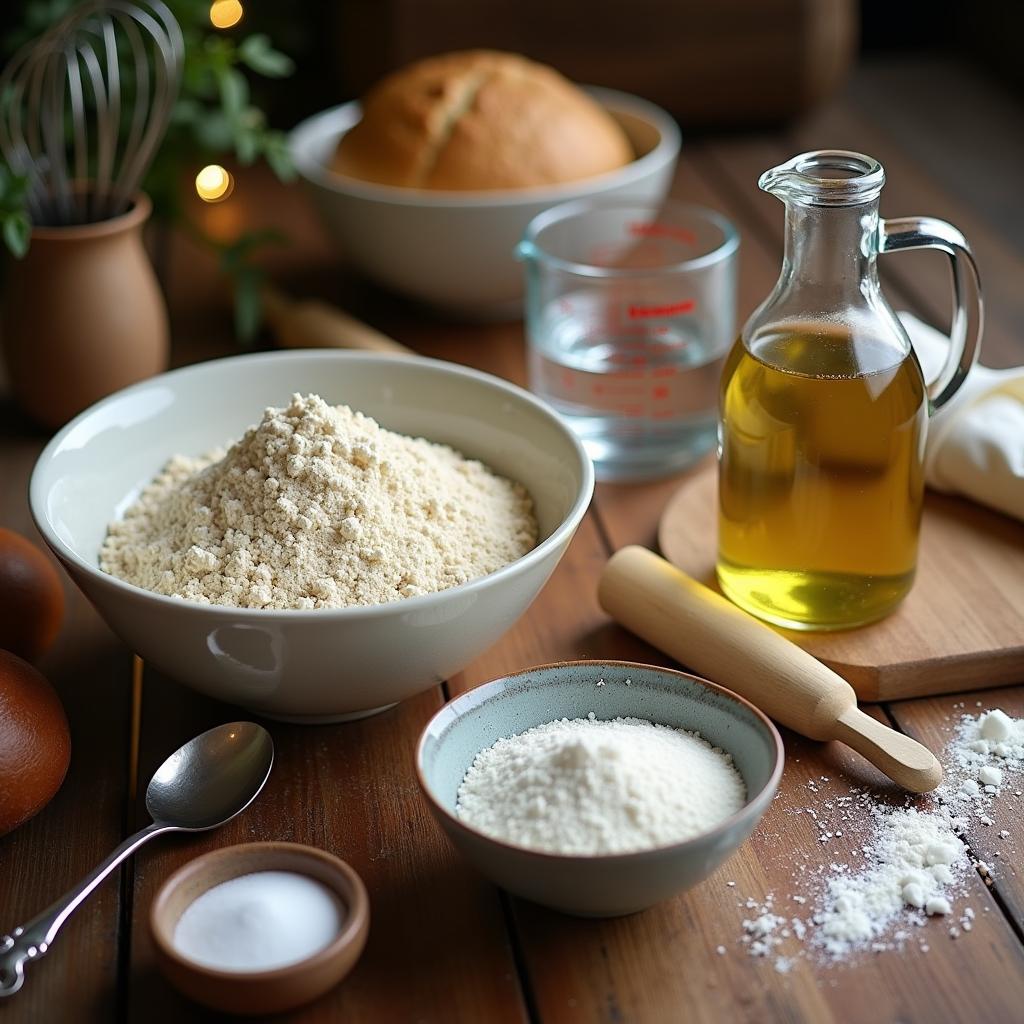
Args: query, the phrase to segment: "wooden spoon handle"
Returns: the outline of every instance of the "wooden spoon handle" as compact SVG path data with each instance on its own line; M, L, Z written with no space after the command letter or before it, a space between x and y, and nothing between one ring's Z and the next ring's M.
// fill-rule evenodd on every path
M294 300L273 286L265 284L260 291L266 320L275 333L279 344L291 348L346 348L400 355L413 355L411 350L371 327L325 302L314 300Z
M599 584L599 603L619 622L682 663L747 697L779 722L812 739L839 739L854 747L899 784L914 792L928 792L941 782L941 768L932 753L912 739L880 724L858 710L855 693L847 682L802 649L646 549L628 546L615 554L606 565Z

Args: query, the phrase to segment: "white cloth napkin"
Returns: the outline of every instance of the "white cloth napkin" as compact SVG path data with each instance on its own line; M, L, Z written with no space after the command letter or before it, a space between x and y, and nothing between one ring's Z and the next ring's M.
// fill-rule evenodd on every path
M925 468L927 484L937 490L961 494L1017 518L1024 519L1024 365L998 371L978 364L972 370L955 396L932 417L928 430ZM899 316L909 334L926 380L931 381L937 376L944 362L949 344L947 336L906 312L899 312Z

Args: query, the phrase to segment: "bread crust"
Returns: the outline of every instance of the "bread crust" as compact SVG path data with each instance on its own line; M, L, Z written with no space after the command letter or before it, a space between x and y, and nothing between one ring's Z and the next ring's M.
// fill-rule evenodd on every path
M581 179L616 169L635 159L632 147L620 126L589 96L551 68L514 54L479 50L446 54L421 61L384 78L365 98L363 120L341 138L331 168L346 176L387 185L438 190L486 190L540 186Z

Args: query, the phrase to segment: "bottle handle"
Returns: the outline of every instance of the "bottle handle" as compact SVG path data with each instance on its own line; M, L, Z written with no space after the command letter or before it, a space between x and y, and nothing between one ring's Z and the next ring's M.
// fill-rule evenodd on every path
M983 324L983 306L978 269L969 245L960 231L944 221L929 216L879 220L879 253L928 247L940 249L950 257L953 289L953 313L950 332L950 348L945 362L937 377L925 386L931 413L935 412L949 401L960 387L978 357ZM965 295L969 282L974 298L973 307L969 307Z

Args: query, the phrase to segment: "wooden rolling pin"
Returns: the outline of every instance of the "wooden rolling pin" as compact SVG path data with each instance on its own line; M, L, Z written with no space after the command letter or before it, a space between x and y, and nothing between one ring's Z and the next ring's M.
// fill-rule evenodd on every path
M273 286L265 284L260 290L266 322L274 332L280 346L292 348L346 348L400 355L414 354L411 350L364 323L325 302L317 300L294 300Z
M645 548L630 545L616 553L605 566L599 585L599 604L621 624L688 667L746 697L775 720L814 740L842 740L904 788L915 793L930 792L940 784L943 770L934 755L924 745L876 721L858 708L854 691L846 681L802 649Z

